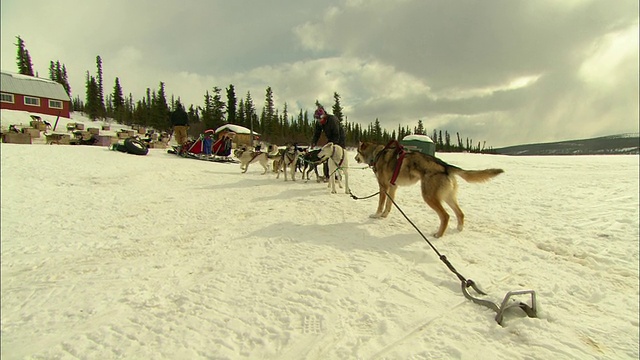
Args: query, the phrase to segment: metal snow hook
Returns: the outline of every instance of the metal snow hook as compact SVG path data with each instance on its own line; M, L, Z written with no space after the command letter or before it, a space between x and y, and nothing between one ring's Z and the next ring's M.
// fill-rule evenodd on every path
M505 311L509 309L518 307L524 311L529 318L537 318L537 304L535 291L531 290L524 290L508 291L500 305L487 300L474 297L469 294L468 289L470 287L476 292L481 295L488 295L479 289L473 280L467 279L458 272L448 260L445 255L440 254L437 250L420 230L408 217L389 195L386 191L387 198L391 200L393 204L405 218L416 230L436 253L445 264L458 278L461 282L461 288L464 296L475 303L490 308L496 312L495 321L502 326ZM531 298L531 305L510 299L517 295L524 295L529 294ZM352 199L362 199L357 197L351 193Z

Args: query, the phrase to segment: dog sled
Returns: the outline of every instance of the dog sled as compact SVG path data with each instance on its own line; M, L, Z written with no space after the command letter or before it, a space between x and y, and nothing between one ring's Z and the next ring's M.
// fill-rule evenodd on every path
M168 152L182 157L200 160L227 163L239 163L238 161L232 158L232 148L233 144L232 140L235 133L230 132L223 135L214 142L213 140L214 130L208 129L196 139L187 142L181 146L173 146Z

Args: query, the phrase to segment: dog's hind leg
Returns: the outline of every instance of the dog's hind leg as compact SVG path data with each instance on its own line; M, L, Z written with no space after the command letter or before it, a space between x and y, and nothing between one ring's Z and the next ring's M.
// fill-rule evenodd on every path
M440 220L440 225L438 231L434 235L437 239L443 235L447 228L450 216L446 211L442 205L439 199L429 198L424 200L437 214Z
M450 217L442 205L441 199L444 198L447 203L453 193L452 190L450 180L445 174L436 174L438 175L427 176L423 177L421 184L421 191L423 199L437 214L440 220L440 225L438 231L433 235L438 238L442 236L446 230Z
M439 182L440 186L437 192L433 197L442 200L448 204L448 205L453 211L457 219L457 230L462 231L464 227L464 214L458 204L457 199L457 182L455 176L446 176L446 179ZM432 183L432 188L436 188L435 187Z
M457 220L457 229L458 231L462 231L464 227L464 214L458 204L457 201L455 194L453 194L446 198L445 197L445 201L453 211L455 213Z

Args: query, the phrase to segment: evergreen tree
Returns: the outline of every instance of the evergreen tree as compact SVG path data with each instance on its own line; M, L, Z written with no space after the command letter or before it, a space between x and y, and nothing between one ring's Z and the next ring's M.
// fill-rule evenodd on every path
M213 99L211 95L208 90L207 90L204 96L204 106L202 110L202 121L205 125L205 127L210 128L212 128L214 124L213 113Z
M245 115L244 116L246 123L246 127L255 132L257 132L255 128L260 125L257 121L257 116L256 109L251 96L250 92L248 91L245 99L244 106Z
M53 61L50 61L49 72L49 79L53 81L57 81L56 76L55 70L55 66Z
M17 52L17 61L18 73L24 75L34 76L33 67L31 62L31 58L23 40L20 36L17 36L17 44L14 44L18 47Z
M261 120L261 129L263 133L272 134L277 134L277 119L275 116L275 109L273 97L273 93L271 87L267 87L265 97L265 105L263 109L263 114Z
M247 122L245 118L245 113L244 99L240 99L238 103L238 106L236 110L236 123L241 126L248 127Z
M437 134L437 130L435 129L433 130L432 141L433 141L436 148L436 150L440 150L439 146L438 148L438 143L437 138L438 140Z
M102 68L102 61L100 56L99 55L96 57L97 69L97 77L98 97L101 114L100 115L101 117L105 117L106 115L105 105L104 98L103 81Z
M158 92L154 99L155 100L152 104L151 110L152 117L148 124L152 127L159 130L167 130L171 128L170 121L170 114L169 107L166 100L165 87L164 82L160 82Z
M86 93L86 100L85 111L87 115L90 119L95 120L101 115L102 108L99 102L99 96L97 83L94 77L87 74Z
M378 118L377 117L371 130L373 142L378 142L378 143L382 142L383 138L383 134L381 126Z
M27 75L38 77L38 76L37 72L34 76L34 72L32 63L30 55L28 50L25 49L25 60L27 68Z
M191 124L195 124L200 122L200 120L198 108L194 108L194 106L195 105L191 104L187 113L189 118L189 123Z
M227 95L227 122L232 124L236 124L237 106L237 100L234 87L231 83L226 91Z
M225 104L222 100L221 95L221 89L217 87L214 87L213 90L212 102L213 118L214 122L212 124L211 129L215 129L220 126L221 126L226 122L225 117Z
M422 120L421 121L419 118L417 127L414 132L417 135L426 135L426 133Z
M334 117L335 115L342 124L343 121L343 113L342 111L343 109L340 102L340 95L336 92L334 92L334 104L332 108L333 113Z
M123 123L125 109L124 104L125 106L125 101L123 96L123 92L118 77L116 77L112 97L111 96L114 116L115 120L119 123Z

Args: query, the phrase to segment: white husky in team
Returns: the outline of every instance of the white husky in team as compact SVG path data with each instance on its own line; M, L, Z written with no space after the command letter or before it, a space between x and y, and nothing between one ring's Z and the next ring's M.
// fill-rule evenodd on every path
M318 154L318 158L322 161L328 161L329 175L329 181L328 185L331 189L331 193L337 193L335 186L336 176L338 177L338 184L340 188L343 188L341 181L342 174L344 174L344 184L345 193L349 195L348 174L348 159L346 155L346 151L340 146L330 142L323 146Z
M240 162L240 166L242 173L246 173L248 169L249 164L257 162L264 168L264 172L261 174L265 174L268 170L268 164L269 160L277 156L277 147L274 146L276 152L272 149L268 152L254 151L253 149L246 146L242 146L234 151L234 155L238 158Z

